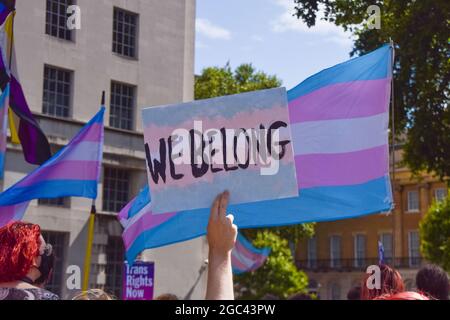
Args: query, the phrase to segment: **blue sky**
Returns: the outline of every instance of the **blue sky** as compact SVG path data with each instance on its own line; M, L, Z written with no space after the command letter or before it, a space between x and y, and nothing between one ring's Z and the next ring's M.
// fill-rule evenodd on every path
M324 21L319 22L316 26L310 29L302 22L291 16L294 5L293 0L197 0L196 33L196 56L195 71L198 75L203 68L210 66L223 66L229 60L233 68L242 63L250 62L258 69L278 76L282 81L288 90L309 76L323 69L344 61L348 59L352 46L350 35L345 33L342 29Z

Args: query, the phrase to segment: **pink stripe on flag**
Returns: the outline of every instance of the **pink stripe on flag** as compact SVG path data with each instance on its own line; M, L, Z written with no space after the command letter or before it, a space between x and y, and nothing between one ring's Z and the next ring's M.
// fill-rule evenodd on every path
M390 92L390 78L376 80L368 80L339 83L327 86L289 102L290 123L297 123L311 121L343 119L347 119L372 116L378 114L386 112L389 104Z
M17 221L22 219L26 209L27 209L29 202L24 202L26 203L16 204L16 205L0 207L0 227L2 227L12 221Z
M101 123L93 123L91 126L87 127L85 132L80 135L80 136L73 140L73 144L83 141L100 142L103 130L103 124Z
M138 236L145 231L156 227L161 224L165 222L177 214L175 213L157 214L153 215L150 210L149 212L145 214L138 220L126 229L123 233L123 240L127 251Z
M136 199L136 197L131 201L123 208L122 209L118 215L118 217L120 221L129 219L128 218L128 213L134 203L134 202Z
M295 156L295 161L298 181L300 189L322 186L327 186L350 185L363 183L384 176L388 173L388 147L386 145L360 151L346 153L330 154L319 154L301 155Z
M62 161L47 167L41 167L39 171L34 172L29 178L17 184L17 186L22 187L30 186L36 183L51 180L97 180L97 178L99 167L99 161Z
M0 227L3 227L13 219L15 214L15 206L10 206L8 207L0 207Z
M235 245L235 249L238 253L250 260L254 262L253 263L257 262L261 254L251 252L238 241L237 241ZM249 265L248 267L250 267Z
M242 262L241 262L235 254L232 254L231 258L232 266L240 271L244 272L248 270L250 267L251 266L247 266Z

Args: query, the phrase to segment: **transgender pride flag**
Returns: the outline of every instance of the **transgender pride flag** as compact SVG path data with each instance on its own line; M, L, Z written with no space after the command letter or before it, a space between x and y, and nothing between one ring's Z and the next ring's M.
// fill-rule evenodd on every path
M0 194L0 226L1 226L12 220L20 220L22 217L28 202L34 199L48 199L72 196L93 199L97 198L97 186L100 174L102 157L104 134L103 120L105 108L103 106L100 111L89 121L67 145L41 166L4 192Z
M280 226L310 222L330 221L389 211L392 207L392 195L389 175L388 144L389 103L392 74L392 49L388 44L377 50L322 71L310 77L288 92L289 108L299 191L299 197L234 205L228 208L234 215L237 226L241 228ZM158 215L152 214L148 195L147 209L139 214L129 210L122 214L121 220L128 224L123 234L128 261L132 261L143 249L159 247L205 235L210 209L201 209Z
M252 245L241 233L238 233L237 240L231 256L232 260L232 265L233 273L237 275L242 273L254 271L263 265L266 260L270 254L271 248L267 247L263 248L257 248Z

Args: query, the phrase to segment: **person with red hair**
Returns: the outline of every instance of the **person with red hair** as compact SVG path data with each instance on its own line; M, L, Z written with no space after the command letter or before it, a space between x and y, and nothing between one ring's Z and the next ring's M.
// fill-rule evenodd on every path
M366 277L361 287L361 300L372 300L378 297L387 295L391 296L405 291L405 286L402 278L399 272L387 265L379 264L381 280L380 278L380 288L376 288L370 289L367 284L367 280L369 276Z
M0 300L58 300L59 296L39 287L44 285L50 277L53 268L54 258L51 245L46 243L41 234L39 226L34 224L22 222L12 222L0 229Z
M376 297L374 300L430 300L428 297L420 293L411 291L403 291L405 292L401 292L394 294L387 294Z

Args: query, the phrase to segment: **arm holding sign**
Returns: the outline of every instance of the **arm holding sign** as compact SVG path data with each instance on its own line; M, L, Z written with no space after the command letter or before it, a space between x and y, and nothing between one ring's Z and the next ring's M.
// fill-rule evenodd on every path
M217 196L211 208L211 212L208 225L207 236L209 247L209 253L208 276L206 298L208 300L234 300L234 295L231 260L231 252L235 244L237 235L237 226L233 224L233 215L226 215L226 211L229 199L229 193L227 191Z

